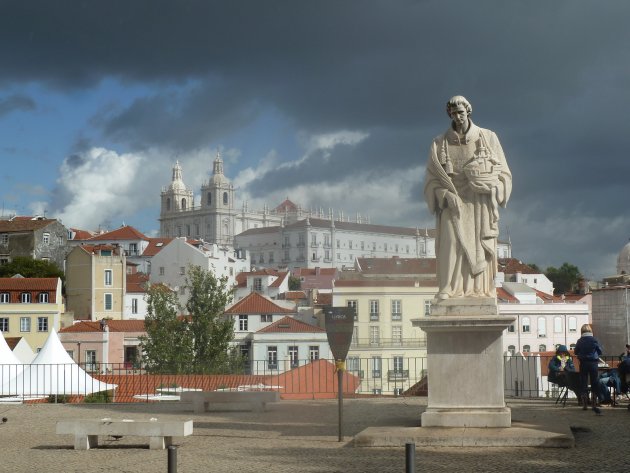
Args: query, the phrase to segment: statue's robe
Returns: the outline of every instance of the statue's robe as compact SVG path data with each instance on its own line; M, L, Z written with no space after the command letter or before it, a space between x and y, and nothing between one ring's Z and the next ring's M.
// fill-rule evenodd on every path
M511 193L512 179L502 148L495 133L490 130L479 128L471 122L467 132L462 138L451 128L433 140L426 169L424 193L430 211L436 215L437 237L436 241L437 273L440 299L455 297L496 297L494 281L497 269L497 240L499 233L497 205L505 206ZM475 152L482 144L487 148L492 157L499 165L500 171L490 194L474 192L463 168L473 157ZM459 216L449 207L445 197L448 192L455 194L459 200ZM445 148L452 163L452 174L447 174L441 159Z

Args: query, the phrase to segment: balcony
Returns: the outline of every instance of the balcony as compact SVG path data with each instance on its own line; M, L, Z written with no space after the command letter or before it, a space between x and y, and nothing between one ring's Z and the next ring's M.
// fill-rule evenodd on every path
M379 319L379 313L377 312L373 312L369 314L369 320L372 321L378 321Z
M310 246L312 247L310 248L317 248L321 245L318 242L314 241L312 241Z
M364 370L348 370L348 372L355 376L359 377L360 379L364 379L365 374Z
M327 242L326 241L323 245L323 248L329 249L333 248L332 247L331 243Z
M402 319L402 313L392 313L392 321L401 321Z
M319 262L321 259L321 257L317 256L316 257L312 257L311 260L313 262Z
M388 370L388 382L408 380L409 376L409 370Z

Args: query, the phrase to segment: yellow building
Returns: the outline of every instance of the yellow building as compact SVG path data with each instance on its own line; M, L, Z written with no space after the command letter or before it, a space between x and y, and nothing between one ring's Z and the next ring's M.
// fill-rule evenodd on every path
M126 283L126 260L124 252L117 245L82 245L72 249L66 259L66 298L68 311L74 312L74 318L82 320L99 320L104 318L117 319L123 319L124 298Z
M49 333L54 328L57 332L64 326L72 324L72 320L65 316L65 309L62 296L62 286L60 278L28 278L14 277L12 278L0 278L0 329L5 337L23 337L36 352L44 345Z
M364 278L359 279L335 281L333 291L333 306L344 306L355 307L357 316L355 320L353 340L347 358L347 369L362 378L360 392L377 394L386 393L401 393L420 380L426 369L426 340L424 332L412 325L411 320L429 315L431 301L437 292L435 280L406 278Z

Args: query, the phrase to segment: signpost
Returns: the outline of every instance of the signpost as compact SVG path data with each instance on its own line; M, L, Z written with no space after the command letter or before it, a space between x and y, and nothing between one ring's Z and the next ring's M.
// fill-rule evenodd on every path
M338 379L338 442L343 441L343 374L345 370L345 362L352 338L356 310L352 307L327 307L325 310L325 322L328 341L335 361Z

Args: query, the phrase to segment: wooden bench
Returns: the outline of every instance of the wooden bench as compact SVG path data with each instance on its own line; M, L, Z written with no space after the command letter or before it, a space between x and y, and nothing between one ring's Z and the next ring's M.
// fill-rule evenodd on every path
M74 450L87 450L98 445L98 435L121 436L142 436L149 437L149 449L164 449L172 444L172 437L184 437L193 434L193 421L168 421L150 420L146 421L130 420L112 420L108 419L94 420L77 419L58 421L56 427L56 433L74 435Z
M241 404L247 406L251 410L266 411L266 403L280 401L280 394L276 391L187 391L181 393L180 400L184 402L191 402L195 413L207 412L211 405L215 405L219 404L226 405Z

